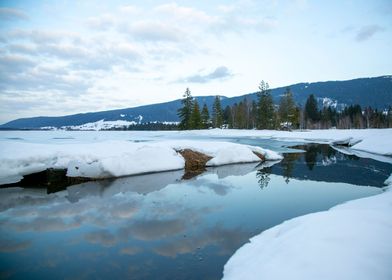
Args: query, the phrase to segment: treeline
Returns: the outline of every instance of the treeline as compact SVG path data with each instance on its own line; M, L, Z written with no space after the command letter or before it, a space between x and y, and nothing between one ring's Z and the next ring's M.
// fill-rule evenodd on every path
M185 130L190 129L223 128L248 129L281 129L285 130L298 129L325 129L334 127L343 129L352 128L385 128L392 127L392 108L390 107L388 111L382 111L374 110L370 107L363 109L358 105L352 105L339 112L335 109L330 107L325 107L320 110L314 95L310 95L303 107L295 103L291 90L288 87L281 97L278 106L274 104L270 89L268 83L262 81L259 86L259 90L257 94L257 100L252 101L245 98L242 101L231 106L221 107L220 99L217 95L214 101L211 114L209 112L206 104L204 104L201 110L197 100L193 98L188 87L183 95L182 106L178 111L178 115L180 119L179 129Z

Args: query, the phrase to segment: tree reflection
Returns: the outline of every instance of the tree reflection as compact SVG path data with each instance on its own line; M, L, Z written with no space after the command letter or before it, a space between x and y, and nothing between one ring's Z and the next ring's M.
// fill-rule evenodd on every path
M258 182L260 189L263 189L267 187L270 181L271 167L266 167L262 169L257 171L256 176L256 177L258 180Z
M306 152L304 157L305 159L306 164L309 170L313 170L315 164L317 160L317 155L319 151L319 147L313 145L309 145L304 147Z
M285 155L284 158L281 163L283 170L283 175L285 179L285 182L288 184L290 180L293 176L293 170L295 165L295 161L296 161L300 158L301 154L295 153L289 153Z

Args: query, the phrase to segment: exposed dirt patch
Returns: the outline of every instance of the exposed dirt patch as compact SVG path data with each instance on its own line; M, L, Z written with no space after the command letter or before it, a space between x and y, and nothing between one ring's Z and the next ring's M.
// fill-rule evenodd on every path
M183 179L189 179L200 174L205 171L206 163L213 158L209 156L202 153L198 152L188 149L183 149L185 150L179 150L178 152L182 155L185 160L185 173L183 177Z
M266 160L265 156L257 152L255 152L253 151L254 154L260 158L260 160L264 162Z

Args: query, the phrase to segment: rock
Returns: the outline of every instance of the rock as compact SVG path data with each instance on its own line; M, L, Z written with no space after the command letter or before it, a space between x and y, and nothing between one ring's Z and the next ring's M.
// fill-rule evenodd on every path
M264 162L266 159L264 155L257 152L253 151L254 154L259 157L262 162Z
M206 163L213 158L209 156L202 153L198 152L188 149L183 149L185 150L179 150L178 152L182 155L185 160L185 173L183 177L183 179L189 179L194 177L195 176L200 174L205 171Z

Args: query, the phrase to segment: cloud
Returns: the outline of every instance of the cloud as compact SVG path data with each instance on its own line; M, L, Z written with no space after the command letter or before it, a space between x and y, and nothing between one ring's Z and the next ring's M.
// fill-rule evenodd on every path
M186 83L207 83L216 80L220 80L232 77L233 75L230 71L226 66L219 66L213 71L207 74L198 74L194 75L184 78L180 79L179 82Z
M250 233L240 228L225 228L217 224L212 227L204 229L196 234L195 235L187 236L187 238L180 237L174 238L160 244L153 249L158 254L165 256L175 257L180 254L184 254L197 251L210 245L213 245L219 248L219 254L224 255L231 255L236 249L242 245L244 241L249 237Z
M141 9L139 7L131 5L124 5L119 7L119 11L125 14L130 15L130 14L133 15L137 14L141 12Z
M374 24L375 25L367 25L360 28L357 33L355 37L356 41L361 42L365 41L369 39L375 35L376 33L381 32L385 30L384 28L378 25Z
M176 19L201 23L212 23L216 21L217 21L217 17L208 15L208 14L203 11L199 10L195 8L180 6L175 3L166 3L168 4L163 4L156 7L155 10L158 12L167 14L176 18Z
M124 255L134 255L141 252L142 250L142 249L138 247L134 247L130 246L129 247L125 247L120 250L120 253Z
M114 16L110 14L105 14L101 16L91 17L89 17L86 21L87 26L93 29L98 30L102 30L100 31L106 30L111 27L115 25L116 20Z
M114 246L117 242L116 238L113 234L106 230L100 230L98 231L90 232L85 235L85 239L89 242L93 244L99 244L105 247L110 247Z
M120 236L126 239L127 237L131 236L140 240L155 240L174 235L178 234L182 232L186 229L186 222L182 219L173 219L169 220L152 220L138 221L128 227L121 228L119 231Z
M31 246L31 241L23 241L19 242L15 240L6 240L2 239L1 241L0 239L0 252L3 253L10 253L24 250Z
M160 21L144 20L129 24L123 24L119 27L119 31L129 35L139 40L146 41L166 41L177 42L183 40L186 36L184 32L179 28L177 26L168 24Z
M36 63L31 59L27 57L19 55L6 55L0 57L0 74L1 72L3 76L7 73L12 73L12 74L27 70L36 65ZM2 78L0 78L1 82Z
M20 10L11 8L0 8L0 21L22 20L26 20L30 18L27 15L27 14Z

